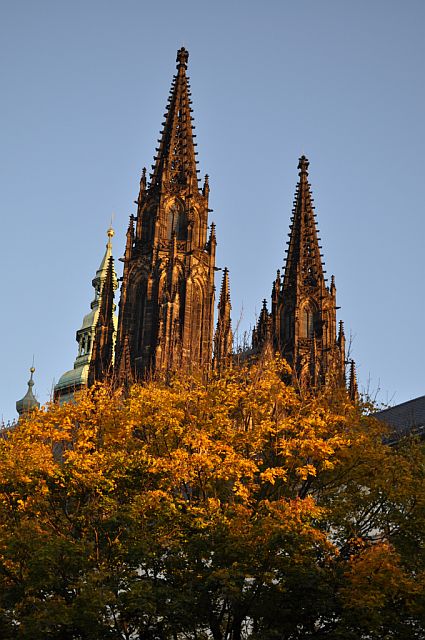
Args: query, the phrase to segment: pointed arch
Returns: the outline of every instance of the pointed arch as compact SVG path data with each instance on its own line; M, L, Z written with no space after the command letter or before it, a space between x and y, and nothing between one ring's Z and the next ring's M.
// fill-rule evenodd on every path
M182 202L178 199L175 199L167 208L167 239L170 240L174 232L177 240L182 241L187 240L188 222L187 216Z
M315 333L315 326L317 318L317 308L313 301L309 300L302 305L300 313L300 337L310 339L314 337Z
M203 348L204 323L205 305L205 287L203 281L198 277L188 279L186 300L187 300L186 312L187 314L187 334L186 349L188 353L189 360L192 366L201 365L204 357Z

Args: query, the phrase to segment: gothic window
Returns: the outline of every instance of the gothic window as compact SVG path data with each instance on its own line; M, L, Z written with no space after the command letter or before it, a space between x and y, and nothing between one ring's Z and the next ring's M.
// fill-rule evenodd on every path
M202 288L198 282L193 282L191 289L191 320L190 324L191 328L190 333L191 348L190 346L191 361L193 365L200 364L202 350L201 347L202 335L203 293Z
M167 224L167 238L171 239L173 231L176 235L177 240L183 241L187 239L187 218L185 213L182 207L177 204L173 204L168 211Z
M301 337L310 338L314 338L314 313L312 308L308 305L303 307L301 317Z

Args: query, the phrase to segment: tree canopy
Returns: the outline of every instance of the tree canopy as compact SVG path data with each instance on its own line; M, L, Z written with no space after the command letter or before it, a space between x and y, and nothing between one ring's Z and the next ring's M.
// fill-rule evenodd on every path
M423 638L425 634L425 458L422 443L410 437L391 447L385 444L385 427L349 401L345 393L300 394L282 381L286 365L278 359L235 368L207 382L189 376L136 384L125 394L109 385L97 385L81 394L77 402L50 406L30 414L0 440L0 635L1 639L60 640L118 639L131 640L254 640L326 638L337 640Z

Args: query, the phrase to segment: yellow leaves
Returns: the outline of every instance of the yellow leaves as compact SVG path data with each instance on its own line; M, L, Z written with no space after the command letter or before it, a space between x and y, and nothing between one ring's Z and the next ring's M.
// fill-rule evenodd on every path
M274 485L277 479L284 481L287 479L288 474L288 470L284 468L280 467L269 467L259 475L262 482L268 482L273 485Z
M309 476L316 476L316 468L311 464L304 465L306 466L296 468L296 473L298 477L302 480L306 480Z

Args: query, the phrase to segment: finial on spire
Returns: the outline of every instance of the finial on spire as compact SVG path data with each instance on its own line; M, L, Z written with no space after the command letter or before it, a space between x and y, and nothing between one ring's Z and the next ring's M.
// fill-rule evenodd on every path
M309 161L304 154L299 159L298 168L300 177L304 175L308 177L308 173Z
M178 63L177 65L177 69L181 68L179 67L187 68L189 53L185 48L186 47L181 47L177 52L176 62Z
M107 235L108 239L107 248L112 249L112 239L115 234L115 232L112 226L113 215L112 213L110 225L108 229L107 230Z

